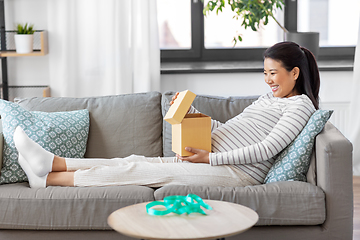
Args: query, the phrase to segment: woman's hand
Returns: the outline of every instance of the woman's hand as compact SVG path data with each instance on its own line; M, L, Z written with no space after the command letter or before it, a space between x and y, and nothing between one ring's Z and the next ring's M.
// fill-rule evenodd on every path
M177 92L172 98L172 102L171 100L170 105L172 105L176 99L179 94L179 92Z
M180 156L177 154L176 156L183 161L186 161L194 163L208 163L209 165L209 152L205 150L193 148L187 147L185 149L186 151L194 153L194 155L190 156Z

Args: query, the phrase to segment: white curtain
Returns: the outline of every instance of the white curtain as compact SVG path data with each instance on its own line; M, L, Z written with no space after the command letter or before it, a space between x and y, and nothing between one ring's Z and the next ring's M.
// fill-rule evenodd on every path
M47 0L48 8L49 68L51 96L73 97L85 97L151 91L160 91L160 53L158 41L158 31L156 13L156 0Z
M353 175L360 175L360 25L359 23L358 40L355 53L354 68L353 76L352 97L350 105L350 121L348 125L350 129L348 130L349 134L349 139L353 145Z

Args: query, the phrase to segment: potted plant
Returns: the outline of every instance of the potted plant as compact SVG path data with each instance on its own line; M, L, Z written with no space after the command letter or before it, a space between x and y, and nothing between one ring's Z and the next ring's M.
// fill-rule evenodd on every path
M27 22L25 25L19 24L18 23L17 28L15 36L15 42L16 52L22 54L31 53L33 50L33 33L35 32L33 28L33 25L29 25Z
M257 31L259 28L261 23L267 25L269 21L269 18L272 18L284 32L284 40L288 41L292 41L298 43L298 44L307 48L316 56L318 55L319 47L319 33L313 32L306 32L302 33L298 32L290 32L278 21L274 15L274 12L279 9L281 10L284 5L284 1L282 0L228 0L226 4L224 0L211 0L204 6L203 13L206 17L210 12L216 10L216 14L222 11L225 6L226 5L230 5L231 9L235 14L234 18L237 20L242 20L241 26L243 26L246 30L249 26L253 31ZM235 46L238 41L242 41L241 35L237 35L233 40Z

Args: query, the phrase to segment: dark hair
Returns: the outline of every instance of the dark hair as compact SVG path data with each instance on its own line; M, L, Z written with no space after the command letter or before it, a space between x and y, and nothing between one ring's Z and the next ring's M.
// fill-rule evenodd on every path
M320 79L318 67L314 56L311 51L293 42L280 42L267 49L264 54L264 58L270 58L277 61L281 62L282 66L288 71L291 71L294 67L298 67L300 69L300 73L295 85L297 92L301 94L306 94L311 100L316 109L319 109L319 99Z

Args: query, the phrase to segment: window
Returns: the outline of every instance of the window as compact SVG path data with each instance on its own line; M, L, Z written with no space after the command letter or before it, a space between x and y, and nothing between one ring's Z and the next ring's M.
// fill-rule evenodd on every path
M175 5L174 1L164 0L157 0L158 8L158 18L159 40L159 44L161 49L178 49L187 50L191 49L192 45L191 40L191 2L188 0L177 0ZM171 14L168 13L171 12Z
M241 22L231 18L235 14L229 10L218 14L214 12L204 18L202 11L203 5L202 0L158 0L158 17L160 40L161 56L162 62L171 61L223 61L246 60L261 60L263 52L266 48L283 39L283 30L271 19L268 25L264 26L258 31L246 30L241 26ZM357 40L359 18L360 0L348 0L352 4L344 4L340 7L337 0L284 0L285 6L282 11L278 10L276 14L277 19L290 31L315 31L320 32L320 47L319 60L328 59L353 59ZM232 40L237 33L242 35L243 41L237 43L234 48ZM338 19L346 19L347 25ZM349 10L347 6L354 6ZM205 5L209 0L204 0Z
M360 0L346 0L346 4L339 4L339 1L329 0L300 0L297 5L298 12L297 23L298 31L309 31L320 32L320 47L354 46L357 44L358 30L359 28Z

